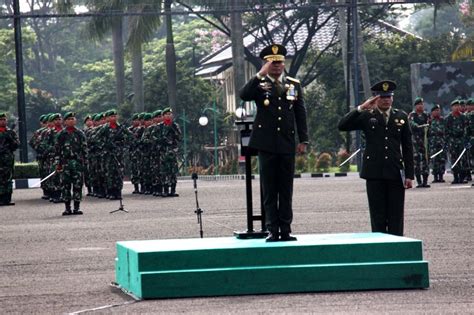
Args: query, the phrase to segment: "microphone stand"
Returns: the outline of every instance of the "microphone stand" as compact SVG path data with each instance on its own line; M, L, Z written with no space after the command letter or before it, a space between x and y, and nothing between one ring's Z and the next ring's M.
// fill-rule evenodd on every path
M198 198L197 181L198 177L197 173L192 173L192 178L194 182L194 188L196 204L196 209L194 212L197 216L197 221L200 226L200 232L199 230L200 236L200 238L203 238L202 219L202 215L203 211L199 206Z

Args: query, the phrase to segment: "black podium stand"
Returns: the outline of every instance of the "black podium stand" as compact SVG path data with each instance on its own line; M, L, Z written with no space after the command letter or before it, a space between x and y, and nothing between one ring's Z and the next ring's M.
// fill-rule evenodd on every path
M239 239L244 239L265 238L268 234L265 227L265 218L262 201L261 204L261 215L253 215L252 183L251 164L251 157L255 156L259 153L248 146L251 132L250 126L254 123L250 118L245 120L240 120L236 122L236 126L245 126L240 132L241 140L241 155L245 156L245 171L246 189L247 211L247 230L240 232L235 230L234 235ZM261 231L255 231L253 225L254 221L261 221ZM261 183L260 185L260 193L261 191Z

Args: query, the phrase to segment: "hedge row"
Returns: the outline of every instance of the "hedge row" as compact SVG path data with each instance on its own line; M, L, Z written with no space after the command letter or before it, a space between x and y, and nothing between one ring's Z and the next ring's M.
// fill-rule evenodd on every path
M29 163L15 163L14 170L14 179L39 178L39 173L38 166L37 162L31 162Z

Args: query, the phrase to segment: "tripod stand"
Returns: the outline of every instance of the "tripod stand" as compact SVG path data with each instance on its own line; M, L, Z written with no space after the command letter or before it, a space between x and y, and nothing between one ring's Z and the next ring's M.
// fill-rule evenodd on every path
M108 212L111 213L111 214L116 212L121 211L128 213L128 211L124 209L124 206L122 202L122 198L119 199L120 204L118 209Z
M196 209L194 212L196 213L197 217L198 224L200 225L200 229L199 234L200 232L200 238L203 238L202 219L202 215L203 211L199 206L198 198L197 183L198 175L195 173L193 173L192 176L193 182L194 180L194 188L196 204Z

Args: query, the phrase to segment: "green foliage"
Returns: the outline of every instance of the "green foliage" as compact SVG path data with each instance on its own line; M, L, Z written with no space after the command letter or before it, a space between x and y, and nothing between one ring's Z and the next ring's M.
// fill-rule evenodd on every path
M30 163L15 163L14 170L14 179L37 178L39 178L39 174L38 165L35 161Z

